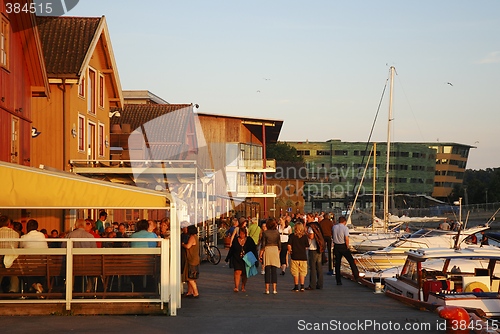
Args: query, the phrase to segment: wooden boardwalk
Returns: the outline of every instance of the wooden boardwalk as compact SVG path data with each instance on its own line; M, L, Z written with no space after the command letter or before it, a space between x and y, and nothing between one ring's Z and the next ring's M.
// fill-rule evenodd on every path
M150 333L296 333L320 326L325 331L344 333L445 333L444 328L438 330L438 325L443 326L444 321L435 313L415 309L400 303L382 294L376 294L366 287L345 279L342 286L337 286L334 277L324 275L324 290L292 292L293 280L289 272L284 276L278 276L278 295L264 295L264 275L258 275L249 279L246 293L233 293L233 270L224 265L224 257L227 251L223 251L223 259L218 266L207 263L202 263L199 283L200 299L182 298L182 306L176 317L160 316L59 316L1 317L2 328L11 332L25 333L32 331L38 333L60 333L87 333L94 330L101 332L124 333L140 331ZM345 330L347 325L351 330Z

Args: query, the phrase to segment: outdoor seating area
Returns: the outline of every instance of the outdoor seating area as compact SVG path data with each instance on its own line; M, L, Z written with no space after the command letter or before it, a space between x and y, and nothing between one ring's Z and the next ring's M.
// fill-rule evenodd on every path
M45 304L60 305L60 312L74 312L75 304L103 302L101 303L142 303L151 314L151 305L156 304L156 309L163 314L168 312L165 304L169 304L172 288L169 284L170 248L170 239L160 239L158 248L73 248L73 239L60 240L67 245L60 248L36 249L23 248L15 249L0 249L0 257L2 261L0 268L0 277L17 277L19 281L19 292L4 292L0 289L0 314L9 314L12 304L35 304L43 308ZM33 279L43 282L45 290L41 293L29 288ZM117 240L102 238L102 241L113 242ZM134 241L148 241L136 237ZM127 308L121 308L123 313L127 314Z

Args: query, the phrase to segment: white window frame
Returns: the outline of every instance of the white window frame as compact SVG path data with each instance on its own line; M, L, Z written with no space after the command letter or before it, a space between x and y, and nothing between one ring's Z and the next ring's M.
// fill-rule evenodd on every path
M105 126L103 123L99 122L98 124L97 131L97 136L98 156L102 158L105 157L105 152L106 154L105 147Z
M8 68L9 64L9 52L10 30L10 26L9 21L2 16L0 14L0 25L1 23L0 30L0 66L5 67L3 68Z
M89 67L88 71L87 84L87 112L92 115L96 115L97 101L97 90L98 72L94 69L90 67ZM94 73L94 82L92 82L92 79L91 72Z
M105 90L105 76L101 73L99 73L98 78L98 88L97 101L99 108L104 109L105 105L105 95L106 97Z
M87 122L86 130L88 135L87 137L86 146L87 152L86 150L87 159L92 160L96 160L96 159L98 155L98 127L96 123L96 122L89 120ZM90 136L90 132L91 124L93 127L95 132L93 138Z
M85 136L86 130L86 121L85 116L79 113L78 116L78 128L77 133L78 147L78 151L82 153L85 153L86 139L86 134Z

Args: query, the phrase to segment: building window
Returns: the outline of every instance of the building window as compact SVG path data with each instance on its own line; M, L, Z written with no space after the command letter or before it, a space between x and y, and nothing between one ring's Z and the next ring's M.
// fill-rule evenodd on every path
M104 124L99 124L98 129L98 149L99 155L100 157L104 157L105 149L105 143Z
M315 153L319 156L330 156L331 154L331 152L326 150L317 150L317 153Z
M85 76L82 76L81 80L80 81L78 89L79 95L81 97L85 97Z
M78 150L82 152L86 151L85 150L85 117L84 117L81 115L79 115L78 120Z
M88 97L87 101L88 107L88 112L95 115L96 113L96 109L95 111L96 105L96 73L94 70L90 69L89 68L88 89Z
M346 150L335 150L334 154L336 155L334 156L346 156L348 155L348 151Z
M10 27L8 21L2 18L1 19L0 44L0 65L3 67L8 67L8 58L9 52L8 48L9 44L9 33Z
M310 151L308 150L297 150L297 155L302 156L308 156L310 155Z
M140 214L138 209L126 209L125 212L125 220L128 221L136 221L140 218Z
M105 96L104 98L105 90L105 83L104 76L100 74L99 77L99 106L100 108L104 108L104 102Z

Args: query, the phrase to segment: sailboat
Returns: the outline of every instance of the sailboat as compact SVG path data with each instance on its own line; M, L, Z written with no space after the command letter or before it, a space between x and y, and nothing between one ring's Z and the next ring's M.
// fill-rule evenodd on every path
M366 227L354 227L351 222L352 210L348 218L347 226L350 227L350 243L353 249L360 253L370 251L379 250L391 244L401 237L409 234L402 229L402 225L411 222L435 222L446 219L446 217L400 217L389 214L389 184L391 137L391 123L393 120L393 92L395 68L391 65L390 72L390 85L389 108L388 118L387 141L384 198L383 209L384 215L383 220L375 216L375 204L373 204L372 217L372 224ZM374 146L370 154L365 169L360 182L362 183L373 151L376 152L376 142ZM353 209L355 206L361 187L359 187L353 203ZM375 197L375 186L376 179L374 176L373 181L373 197ZM374 168L376 165L376 154L373 154ZM376 198L373 198L374 203Z
M347 225L349 229L351 247L358 251L360 246L374 242L378 240L385 240L396 239L401 236L400 227L403 223L403 222L386 223L377 217L376 218L374 210L376 206L373 204L372 222L369 226L363 227L355 227L352 223L352 213L348 216ZM373 152L376 152L376 143L374 143L372 150L371 150L362 176L360 182L360 187L359 187L353 202L353 209L356 205L357 199L368 168L369 163ZM376 179L374 176L373 181L373 194L375 194L375 185ZM374 165L376 165L376 155L374 155ZM366 250L372 250L371 248Z
M460 243L473 234L478 233L489 228L488 224L485 226L479 226L457 231L447 231L432 229L422 229L414 233L407 235L398 235L394 232L391 236L385 237L391 218L389 207L389 185L391 134L391 123L393 120L393 93L395 68L391 65L390 72L390 97L388 119L387 144L385 178L384 203L384 216L383 220L385 233L371 233L355 235L350 236L350 240L353 247L360 251L366 251L365 253L355 255L354 259L361 271L378 271L403 264L406 259L406 252L411 249L438 247L452 248L456 242Z

